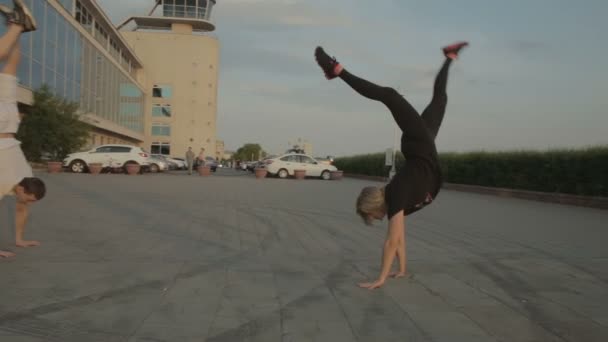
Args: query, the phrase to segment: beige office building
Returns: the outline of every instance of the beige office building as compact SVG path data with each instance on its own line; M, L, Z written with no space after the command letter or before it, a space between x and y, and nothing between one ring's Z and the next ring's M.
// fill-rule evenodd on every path
M145 105L145 137L143 145L153 153L182 156L190 146L196 151L204 148L207 156L218 157L216 129L217 117L217 95L219 56L219 41L209 33L216 28L209 20L215 0L158 0L148 16L132 17L119 26L122 34L136 54L142 61L145 68L144 86L149 92Z

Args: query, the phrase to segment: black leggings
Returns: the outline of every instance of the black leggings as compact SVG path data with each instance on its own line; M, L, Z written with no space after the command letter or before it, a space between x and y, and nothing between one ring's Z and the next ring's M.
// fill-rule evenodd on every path
M444 116L447 103L447 95L446 91L448 70L452 60L448 58L444 63L435 80L433 97L430 103L420 116L410 103L393 88L379 86L356 76L343 69L340 74L340 78L345 81L348 85L364 97L384 103L390 110L396 122L401 129L405 137L409 142L416 143L430 143L434 145L434 141L436 137Z

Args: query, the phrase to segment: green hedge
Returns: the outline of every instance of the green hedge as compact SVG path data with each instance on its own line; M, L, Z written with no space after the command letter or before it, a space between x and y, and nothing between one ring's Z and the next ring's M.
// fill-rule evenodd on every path
M575 150L524 151L496 152L442 153L440 159L445 181L451 183L465 184L517 189L546 192L552 192L593 196L608 196L608 146L604 146ZM347 173L376 176L386 176L390 168L384 166L385 153L371 154L337 158L335 164L337 168ZM398 154L397 163L397 169L401 168L404 162L402 154Z

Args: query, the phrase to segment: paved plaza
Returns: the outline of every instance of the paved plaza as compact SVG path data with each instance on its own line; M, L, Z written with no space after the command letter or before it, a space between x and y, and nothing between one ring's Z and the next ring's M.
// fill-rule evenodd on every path
M354 202L362 186L381 183L349 179L343 181L256 179L249 173L222 169L211 177L189 176L182 172L138 176L112 175L41 174L48 187L48 197L34 206L25 238L41 240L43 246L25 250L12 248L14 199L0 202L0 247L19 253L13 260L0 260L0 342L71 341L83 342L142 341L251 341L270 342L321 341L550 342L608 342L608 211L443 190L433 205L406 219L409 279L389 279L382 289L371 291L356 287L357 282L374 279L379 274L381 250L386 231L386 222L367 228L355 214Z

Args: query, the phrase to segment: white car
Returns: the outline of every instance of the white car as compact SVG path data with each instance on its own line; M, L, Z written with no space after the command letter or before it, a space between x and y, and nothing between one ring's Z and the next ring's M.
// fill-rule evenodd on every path
M306 176L319 177L325 180L330 180L330 171L338 171L335 166L319 162L307 155L296 153L290 153L274 158L265 160L266 168L269 174L277 176L281 178L286 178L294 175L294 170L302 169L306 171Z
M169 165L167 160L161 155L149 155L148 160L149 165L147 169L149 170L147 171L154 173L161 172L169 170Z
M140 147L128 145L104 145L93 148L89 151L73 153L66 157L63 162L63 166L75 173L81 173L86 171L90 163L101 163L103 167L122 167L126 164L133 163L139 164L142 168L146 168L150 165L148 159L149 155Z
M177 167L177 169L182 170L186 170L187 168L187 161L181 158L166 157L166 159L170 162L174 163Z

